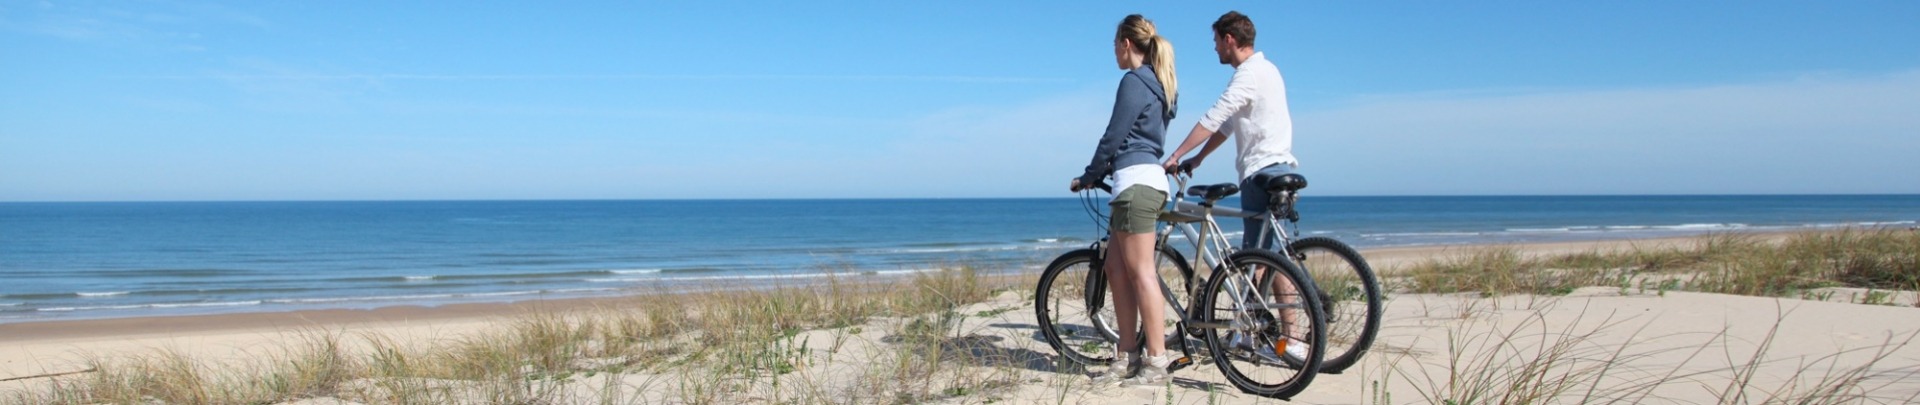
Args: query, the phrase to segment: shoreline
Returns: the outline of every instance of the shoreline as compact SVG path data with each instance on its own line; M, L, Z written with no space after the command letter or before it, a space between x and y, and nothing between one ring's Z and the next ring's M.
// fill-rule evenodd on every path
M80 298L49 293L31 299L1 295L0 325L90 320L343 310L368 310L413 306L433 308L445 306L619 297L648 294L660 289L698 289L716 276L662 276L678 269L650 269L646 270L566 270L576 273L605 273L552 278L561 282L522 287L482 280L479 285L470 280L418 282L414 279L440 279L442 275L378 276L384 279L407 279L404 290L384 290L393 286L382 284L378 293L333 287L283 295L255 292L218 278L203 286L193 284L194 278L169 282L189 287L148 287L42 289L50 291L69 291ZM1458 240L1376 245L1372 237L1330 235L1365 251L1383 271L1400 261L1396 252L1431 252L1494 246L1580 246L1600 245L1613 246L1626 241L1682 240L1713 234L1786 234L1868 228L1795 227L1786 229L1762 227L1751 229L1656 232L1643 231L1551 232L1513 237L1468 237ZM1085 245L1080 242L1060 244L1053 240L1041 240L1055 245L1042 248L1021 247L1018 254L989 257L991 269L1010 272L1034 271L1060 252ZM837 265L824 261L812 264L727 274L748 279L728 279L727 283L777 285L791 281L785 278L820 278L833 276L801 269L830 270ZM932 270L933 268L900 266L936 266L944 260L937 254L916 259L909 264L847 272L847 276ZM198 287L242 292L214 296L177 294ZM650 271L656 274L628 277L623 272ZM527 271L543 282L549 281L542 271ZM455 271L448 280L476 277ZM149 289L167 293L164 298L148 297ZM51 273L33 277L65 277Z
M101 336L195 333L265 328L318 327L415 321L457 321L504 317L546 311L561 311L602 307L615 307L647 297L755 287L722 287L709 285L675 292L637 288L619 294L496 302L474 302L427 305L404 304L369 308L332 308L273 311L16 321L0 323L0 343L63 338L83 338ZM1510 246L1529 254L1547 255L1597 250L1604 251L1640 248L1687 247L1703 235L1667 237L1568 241L1380 247L1359 249L1376 273L1392 275L1401 267L1422 261L1485 248ZM1772 231L1744 233L1771 240L1809 231ZM781 287L810 285L802 284L771 284L757 287ZM863 278L856 278L856 283L867 281Z

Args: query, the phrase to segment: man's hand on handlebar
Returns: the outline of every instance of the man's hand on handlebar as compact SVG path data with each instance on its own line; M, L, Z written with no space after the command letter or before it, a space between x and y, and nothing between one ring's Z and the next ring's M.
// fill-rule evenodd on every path
M1184 162L1179 161L1176 157L1163 163L1163 168L1169 173L1192 175L1194 170L1200 165L1202 159L1191 159Z

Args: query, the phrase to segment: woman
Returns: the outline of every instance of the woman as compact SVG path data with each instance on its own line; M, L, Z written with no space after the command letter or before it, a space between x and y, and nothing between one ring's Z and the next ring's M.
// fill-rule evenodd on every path
M1137 14L1128 16L1119 24L1113 44L1117 65L1124 71L1112 115L1092 160L1082 176L1071 181L1070 190L1076 191L1095 186L1111 175L1116 196L1111 200L1111 238L1103 268L1116 312L1121 341L1114 362L1107 371L1094 378L1101 383L1123 382L1127 385L1165 385L1168 366L1173 359L1165 348L1164 298L1160 293L1156 269L1155 224L1170 192L1164 169L1159 165L1167 124L1173 118L1177 97L1172 45L1158 34L1152 22ZM1145 355L1139 360L1129 356L1144 343ZM1140 342L1134 330L1142 330L1146 342Z

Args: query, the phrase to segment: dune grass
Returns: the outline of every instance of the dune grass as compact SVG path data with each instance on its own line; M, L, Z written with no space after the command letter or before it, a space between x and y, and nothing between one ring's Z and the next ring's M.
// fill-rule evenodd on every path
M999 291L1030 289L1031 281L1017 277L983 276L967 265L892 282L866 283L832 280L821 285L654 295L616 309L523 316L483 334L444 344L422 345L388 336L321 331L304 332L300 340L240 362L205 362L166 349L148 355L93 359L89 363L97 372L55 378L35 392L12 392L0 397L3 404L268 404L329 396L364 403L451 404L637 403L840 402L917 402L1012 385L1006 374L954 373L957 361L979 366L980 357L954 355L964 349L958 307L982 301ZM835 358L814 349L840 351L876 320L887 320L882 342L842 363L876 365L856 372L859 378L831 378L814 369ZM807 330L829 331L816 346Z
M1580 287L1611 286L1639 291L1690 291L1757 296L1792 297L1831 287L1850 287L1877 290L1920 290L1920 233L1910 229L1857 229L1793 234L1775 242L1752 234L1727 233L1701 237L1690 246L1647 248L1532 257L1510 246L1472 250L1456 257L1419 262L1404 271L1404 287L1414 293L1446 293L1473 292L1485 295L1515 294L1564 295Z
M1676 402L1661 390L1683 385L1706 391L1716 404L1888 404L1920 401L1911 384L1891 391L1886 389L1920 377L1920 367L1884 365L1898 352L1914 343L1920 331L1890 331L1880 343L1811 358L1785 359L1769 354L1786 314L1756 342L1721 333L1705 337L1649 334L1644 330L1620 330L1621 320L1613 314L1581 314L1574 323L1550 326L1543 315L1556 301L1521 300L1534 312L1517 322L1470 328L1475 319L1499 311L1499 301L1469 300L1442 315L1462 323L1447 333L1445 351L1436 361L1405 352L1381 357L1385 372L1375 382L1397 378L1415 385L1420 404L1522 404L1555 403L1610 404ZM1623 294L1686 291L1788 298L1823 298L1817 290L1838 287L1865 288L1870 294L1851 303L1902 305L1872 291L1920 291L1920 233L1909 229L1849 229L1837 231L1800 233L1772 239L1748 234L1713 234L1679 246L1554 255L1527 255L1512 247L1479 248L1450 258L1424 261L1403 270L1397 284L1410 293L1475 293L1482 297L1564 295L1583 287L1617 287ZM1763 366L1789 360L1799 361L1788 375L1761 376ZM1377 383L1368 398L1375 403L1393 403L1392 394ZM1694 338L1690 344L1652 344ZM1695 363L1721 361L1704 367ZM1633 366L1651 362L1658 367Z
M1442 352L1429 357L1404 352L1376 358L1383 366L1366 396L1371 404L1393 404L1394 391L1383 388L1394 379L1410 383L1419 404L1629 404L1652 403L1774 404L1899 404L1920 402L1920 366L1886 364L1900 362L1897 354L1920 339L1920 331L1888 331L1880 342L1809 357L1775 354L1775 341L1786 328L1787 313L1782 309L1771 328L1756 339L1736 338L1725 329L1713 334L1659 334L1642 327L1630 328L1632 318L1615 313L1590 313L1586 307L1557 324L1547 316L1561 300L1503 315L1497 304L1471 306L1461 322L1448 327ZM1791 367L1765 367L1791 361Z
M1048 357L961 327L967 318L989 318L1012 307L968 313L960 308L1012 292L1021 303L1031 299L1031 276L984 275L967 265L893 281L869 283L830 279L822 284L751 290L706 291L636 297L617 308L524 315L479 334L448 342L416 342L380 335L313 329L278 347L262 348L246 361L196 359L172 350L89 360L95 372L50 378L31 392L0 392L0 404L274 404L324 396L369 404L900 403L992 401L998 391L1037 382L1027 371L1047 369ZM1451 330L1443 353L1379 350L1372 360L1386 362L1386 377L1413 383L1417 403L1637 403L1666 401L1656 388L1688 383L1712 391L1718 403L1896 403L1920 398L1881 398L1885 382L1920 378L1913 368L1887 370L1877 366L1915 339L1914 333L1888 336L1883 344L1804 362L1784 385L1754 377L1761 366L1779 361L1766 355L1777 326L1750 352L1732 353L1725 333L1679 349L1642 350L1606 333L1630 333L1626 341L1687 338L1618 331L1611 315L1566 325L1550 325L1540 315L1500 327ZM1400 292L1563 295L1580 287L1605 286L1655 292L1676 290L1788 297L1827 287L1916 290L1920 236L1913 231L1875 229L1802 234L1773 239L1737 234L1710 235L1686 246L1534 257L1512 248L1493 248L1417 264L1396 274ZM1625 366L1655 358L1726 358L1726 364L1705 368ZM1498 309L1500 304L1475 300L1456 309L1460 323ZM1062 380L1047 382L1064 403L1074 389ZM1376 386L1369 401L1393 404L1392 394Z

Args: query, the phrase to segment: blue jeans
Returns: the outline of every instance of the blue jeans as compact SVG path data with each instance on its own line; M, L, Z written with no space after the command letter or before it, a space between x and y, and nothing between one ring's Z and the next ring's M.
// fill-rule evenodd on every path
M1258 170L1254 176L1250 176L1240 184L1241 210L1251 213L1263 213L1267 210L1271 197L1264 184L1254 184L1253 179L1263 177L1259 174L1266 174L1268 178L1294 172L1294 166L1285 164L1274 164ZM1271 249L1276 240L1268 234L1269 223L1267 218L1257 216L1244 219L1244 229L1242 249Z

